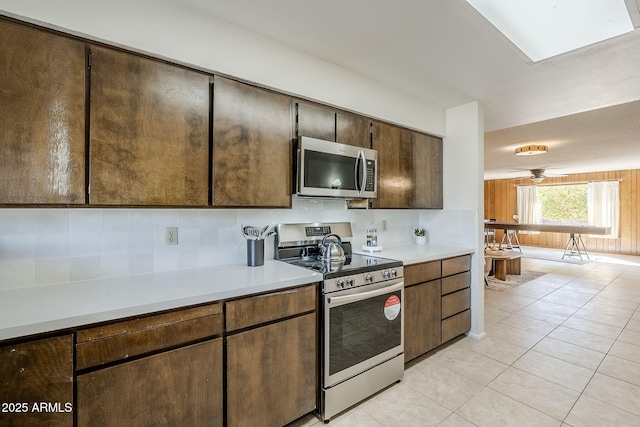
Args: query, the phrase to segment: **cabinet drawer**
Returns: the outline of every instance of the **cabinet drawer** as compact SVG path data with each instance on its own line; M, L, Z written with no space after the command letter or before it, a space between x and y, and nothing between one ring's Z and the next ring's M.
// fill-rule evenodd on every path
M470 329L471 320L470 316L471 312L470 309L442 321L442 344L466 332Z
M442 299L442 319L445 319L453 315L461 312L465 310L470 308L470 289L468 288L443 296Z
M310 311L315 311L317 306L317 286L315 285L251 297L227 302L225 305L226 323L226 329L228 332L253 326L287 317Z
M76 348L77 354L77 369L82 369L115 361L208 337L222 334L222 304L213 304L205 306L182 310L114 323L78 331Z
M405 286L408 286L433 280L441 278L441 261L434 261L425 263L409 265L404 267L404 276Z
M466 272L443 278L442 281L442 295L450 294L459 290L470 287L471 281L471 272Z
M471 255L465 255L463 256L446 259L442 261L442 277L444 277L468 271L471 269Z

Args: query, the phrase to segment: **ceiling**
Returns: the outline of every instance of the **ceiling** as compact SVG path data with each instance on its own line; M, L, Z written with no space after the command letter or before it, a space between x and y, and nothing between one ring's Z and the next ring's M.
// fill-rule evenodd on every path
M284 0L169 0L228 21L316 57L385 84L429 104L447 108L478 100L483 104L485 115L485 180L524 175L518 169L549 167L555 173L565 173L640 168L640 101L640 63L640 0L627 0L637 30L609 40L539 62L533 63L516 48L464 0L326 0L320 1ZM524 159L513 155L515 147L530 143L549 145L549 153Z

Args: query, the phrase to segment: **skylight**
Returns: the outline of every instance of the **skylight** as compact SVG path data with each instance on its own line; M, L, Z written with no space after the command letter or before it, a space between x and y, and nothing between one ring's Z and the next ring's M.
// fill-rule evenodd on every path
M635 30L624 0L466 0L534 62L608 39Z

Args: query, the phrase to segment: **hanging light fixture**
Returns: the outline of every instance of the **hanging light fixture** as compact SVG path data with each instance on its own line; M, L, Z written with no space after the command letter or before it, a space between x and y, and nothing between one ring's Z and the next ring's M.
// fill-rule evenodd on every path
M516 156L530 156L543 154L547 153L548 149L547 145L529 145L516 148L515 153Z

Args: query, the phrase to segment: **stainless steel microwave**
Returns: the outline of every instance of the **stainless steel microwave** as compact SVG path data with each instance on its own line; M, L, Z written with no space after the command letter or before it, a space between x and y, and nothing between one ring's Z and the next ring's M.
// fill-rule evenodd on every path
M303 136L298 138L294 146L294 160L296 164L295 183L295 194L299 196L314 197L359 198L377 198L377 151Z

